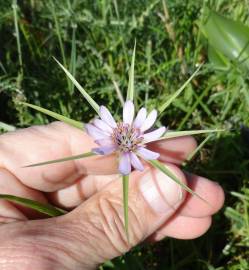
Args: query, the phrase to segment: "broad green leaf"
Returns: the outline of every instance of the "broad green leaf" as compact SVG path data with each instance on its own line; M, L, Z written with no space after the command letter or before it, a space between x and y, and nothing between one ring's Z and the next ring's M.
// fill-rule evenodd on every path
M129 241L129 228L128 211L128 199L129 183L129 175L124 175L122 176L123 188L123 202L124 214L125 230L128 241Z
M72 160L80 159L90 157L95 155L96 154L92 152L88 152L83 154L67 157L59 159L46 161L34 164L23 166L25 168L29 167L33 167L45 165L57 163L59 163Z
M226 130L224 129L218 129L214 130L200 130L184 131L167 131L165 135L160 138L154 141L158 141L161 140L174 138L186 136L190 136L194 135L203 134L219 132L222 132Z
M35 210L42 213L46 214L53 217L55 216L59 216L67 213L68 212L64 210L53 206L49 204L44 204L39 202L24 198L11 195L4 194L0 194L0 199L4 199L18 204Z
M69 71L55 58L54 59L61 68L66 74L73 83L75 86L81 93L88 102L97 113L98 115L99 113L99 106L85 90L77 81Z
M83 130L84 126L84 124L83 123L69 118L59 114L46 109L35 105L24 102L19 102L22 104L38 111L45 114L50 116L56 119L57 120L62 121L70 125L80 129Z
M136 42L135 42L132 58L132 60L129 72L129 81L128 85L127 96L126 100L130 100L133 101L134 97L134 68L135 62L136 46Z
M249 67L249 27L241 23L242 22L235 21L220 15L217 13L209 10L208 16L202 25L201 29L208 40L209 44L218 51L220 52L231 60L239 60L243 66Z
M223 55L213 47L210 44L208 47L208 56L209 60L213 65L216 68L220 70L228 70L229 68L229 60Z
M197 74L202 66L202 63L197 69L183 85L171 96L166 100L164 104L163 104L159 107L158 112L161 113L170 105L171 105L171 104L181 93L190 82Z
M148 160L149 163L154 167L158 169L163 172L163 173L169 177L178 184L185 190L191 194L196 196L208 204L210 204L207 201L195 192L186 185L179 180L177 176L168 169L167 165L162 163L157 160Z

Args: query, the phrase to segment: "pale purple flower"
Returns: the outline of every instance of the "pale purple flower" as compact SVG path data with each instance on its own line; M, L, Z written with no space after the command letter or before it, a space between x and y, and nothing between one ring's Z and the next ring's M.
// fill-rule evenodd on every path
M147 116L147 112L145 108L140 109L135 119L134 118L135 109L132 101L128 100L125 103L123 110L123 121L116 123L116 122L109 111L105 106L100 106L100 112L99 110L100 119L95 119L92 124L86 124L85 127L87 132L95 141L100 147L92 149L95 154L106 155L116 152L119 154L119 172L123 175L128 175L131 171L132 168L142 171L144 167L140 159L141 157L145 160L151 160L158 159L159 153L150 150L145 147L147 143L157 140L165 133L166 129L164 126L151 131L151 129L155 122L157 117L157 110L152 110Z

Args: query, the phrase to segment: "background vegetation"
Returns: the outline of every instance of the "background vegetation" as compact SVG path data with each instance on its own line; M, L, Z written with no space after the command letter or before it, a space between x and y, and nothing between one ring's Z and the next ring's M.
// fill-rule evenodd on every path
M184 92L161 117L161 122L173 129L198 129L222 127L232 130L219 136L198 137L201 146L197 155L185 165L187 169L216 180L226 189L226 203L224 209L216 216L212 227L207 234L197 240L185 241L169 239L153 245L142 245L124 256L106 264L103 268L128 269L220 269L249 269L248 257L249 253L249 173L248 169L249 155L249 132L244 126L249 125L249 93L248 68L228 55L225 61L228 67L220 68L210 52L212 40L206 38L202 31L208 7L234 20L238 20L249 26L249 6L247 0L187 0L127 0L123 1L111 0L55 0L47 1L25 0L20 1L2 0L0 6L0 125L2 132L32 125L48 123L52 119L20 105L18 101L26 101L83 121L88 121L93 116L93 112L68 80L52 58L54 56L66 65L98 103L106 104L115 113L119 113L121 107L116 104L122 100L121 96L117 97L116 93L125 93L127 85L127 74L135 38L137 41L136 76L137 104L144 104L148 107L156 107L173 93L193 72L200 63L205 62L200 75L188 86Z

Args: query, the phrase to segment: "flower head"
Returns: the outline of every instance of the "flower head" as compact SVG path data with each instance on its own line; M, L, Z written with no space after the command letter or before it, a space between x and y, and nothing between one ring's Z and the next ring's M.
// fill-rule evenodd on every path
M95 119L92 124L86 124L86 129L89 135L94 138L95 142L100 146L91 150L97 154L106 155L115 152L119 153L119 172L123 175L128 175L131 171L132 168L142 171L144 168L140 158L147 160L153 160L158 158L161 155L146 148L146 144L158 139L165 133L166 129L164 126L154 130L151 129L155 122L157 117L157 110L152 110L147 116L147 112L145 108L140 109L135 119L134 118L135 109L132 101L129 100L125 102L123 110L123 121L117 123L114 119L109 111L105 106L101 106L99 111L100 119Z

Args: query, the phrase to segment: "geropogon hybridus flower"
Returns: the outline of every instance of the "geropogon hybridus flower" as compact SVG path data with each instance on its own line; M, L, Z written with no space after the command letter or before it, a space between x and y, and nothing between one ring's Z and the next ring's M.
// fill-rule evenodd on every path
M119 172L123 175L128 175L131 171L132 166L136 170L142 171L144 167L140 159L151 160L158 159L160 154L152 151L146 148L146 144L158 139L165 133L166 129L164 126L154 130L151 129L157 118L157 110L152 110L147 116L147 112L145 108L140 109L135 119L134 118L134 105L132 101L126 101L123 110L123 121L117 123L112 116L108 109L104 106L100 106L99 114L101 119L95 119L92 124L86 124L85 127L87 132L95 141L100 147L92 149L94 153L102 155L107 155L117 151L119 155Z

